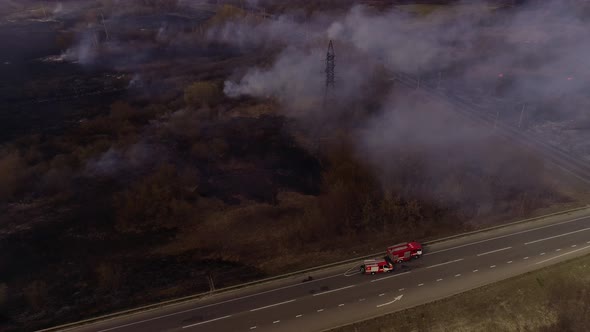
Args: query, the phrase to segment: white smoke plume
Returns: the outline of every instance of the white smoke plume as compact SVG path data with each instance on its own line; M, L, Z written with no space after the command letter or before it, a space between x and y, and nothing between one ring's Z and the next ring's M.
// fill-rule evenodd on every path
M502 101L497 107L498 112L507 112L516 105L527 103L528 118L535 119L531 126L544 126L545 121L552 121L556 118L581 119L590 124L590 118L584 110L590 103L585 93L590 87L587 78L590 67L590 22L582 13L590 13L590 6L582 2L547 1L533 2L510 9L491 9L486 1L464 3L423 16L410 15L396 10L378 12L359 5L340 16L315 16L308 20L298 20L285 16L262 23L232 22L210 30L208 37L249 50L265 47L279 47L283 48L270 67L250 68L241 78L228 80L225 85L225 93L231 97L246 95L257 97L273 97L281 101L286 110L316 109L322 95L327 41L333 39L336 51L336 93L345 106L371 91L362 83L377 65L383 65L387 73L403 72L427 78L439 73L444 89L460 91L491 102ZM401 146L412 146L426 154L435 171L444 158L436 156L439 145L460 147L467 142L487 140L487 134L469 130L450 130L455 124L440 125L441 118L412 110L425 105L411 105L402 101L407 97L394 94L395 98L384 100L379 115L358 124L358 148L361 155L375 165L387 165L388 161L381 157ZM472 151L480 165L497 165L498 161ZM346 106L336 111L347 112ZM458 158L473 158L459 154ZM427 107L433 113L437 108Z

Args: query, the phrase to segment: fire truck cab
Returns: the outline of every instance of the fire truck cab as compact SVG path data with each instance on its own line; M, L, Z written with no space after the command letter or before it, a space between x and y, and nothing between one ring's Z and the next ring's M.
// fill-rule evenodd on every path
M373 274L393 271L394 267L393 264L383 259L373 259L371 260L365 260L363 264L360 268L360 272L363 274Z
M413 241L414 242L402 243L391 246L387 248L387 257L390 262L395 263L400 263L414 259L419 258L422 254L422 247L420 243Z

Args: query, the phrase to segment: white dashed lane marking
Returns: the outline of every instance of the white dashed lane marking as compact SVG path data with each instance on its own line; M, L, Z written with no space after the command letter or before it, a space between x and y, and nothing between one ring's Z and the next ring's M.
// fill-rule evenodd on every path
M318 309L317 312L321 312L325 310L323 309Z
M576 246L575 244L571 246L571 248L575 248L577 245Z
M253 326L248 329L253 330L257 328L257 326Z
M253 312L265 309L272 307L277 306L284 304L290 303L296 301L295 299L291 300L290 300L274 304L257 308L249 310L252 312Z
M379 294L379 297L386 295L384 294L386 293L383 293Z
M439 282L443 280L444 279L440 278L435 281Z
M461 259L457 259L455 260L442 263L433 265L432 265L425 268L428 269L449 264L457 262L464 260L462 257Z
M462 275L460 274L456 274L455 277L460 277Z
M401 288L397 290L400 291L400 292L404 290L405 290L405 288Z
M275 320L277 321L273 321L273 324L276 324L280 322L280 320Z
M522 258L525 260L529 259L528 255L527 257Z
M511 264L512 262L513 261L508 261L507 264Z
M483 240L469 243L454 247L440 250L432 252L426 253L423 255L428 255L435 254L468 246L491 241L502 238L514 236L520 234L526 233L550 227L554 227L560 225L577 221L587 219L587 217L581 217L561 222L543 226L531 229L521 231L505 235L503 235ZM588 243L590 244L590 240Z
M338 307L340 307L344 306L344 304L339 304Z
M497 266L495 265L491 265L490 268L495 268Z
M545 238L527 242L524 244L526 245L543 241L560 237L565 236L576 233L584 231L590 230L590 227L586 228L570 232Z
M557 252L558 252L562 249L557 248L559 249L554 250Z
M563 256L577 252L583 250L590 248L590 246L586 246L586 247L579 248L571 251L569 252L564 253L560 255L558 255L548 259L535 263L536 264L541 264Z
M544 252L540 253L541 256L546 254L544 253L546 252Z
M489 254L498 252L510 249L513 247L506 247L504 248L503 248L491 251L478 254L477 253L478 258L480 256L488 255Z
M302 316L304 315L300 314L295 316L297 318L303 317Z
M193 324L181 327L183 328L183 329L192 327L204 324L211 322L220 320L225 319L231 317L231 315L226 315L228 316L225 316L213 319L206 321Z
M474 269L476 270L471 271L475 273L476 272L478 272L478 269Z
M365 301L365 298L361 298L360 300L359 298L359 302Z
M410 273L412 271L408 271L406 272L405 272L389 276L376 279L372 280L371 281L371 282L375 282L383 280L400 276L406 274Z
M418 284L418 287L420 287L424 285L425 284L422 283Z
M320 293L315 294L312 296L318 296L330 293L335 292L346 289L351 288L356 286L354 285L351 285L343 287L336 289L327 291Z

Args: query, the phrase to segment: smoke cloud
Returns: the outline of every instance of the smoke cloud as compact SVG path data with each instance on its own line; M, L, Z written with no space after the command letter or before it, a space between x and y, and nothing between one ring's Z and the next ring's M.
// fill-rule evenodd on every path
M249 68L241 78L225 81L226 96L274 97L281 102L288 115L313 117L323 96L326 42L333 39L336 51L336 97L342 104L327 111L343 114L354 111L351 104L369 94L374 87L364 85L375 68L383 68L383 73L392 77L397 72L408 73L434 85L437 77L445 91L460 95L490 108L490 112L501 114L501 121L518 121L522 104L527 104L524 130L534 131L554 144L576 148L579 155L590 155L587 145L578 143L585 135L563 131L574 123L590 125L585 109L590 102L585 93L589 87L586 79L590 65L589 21L579 12L590 11L589 5L572 2L553 1L533 2L508 10L493 10L484 1L461 4L423 16L404 13L398 10L378 12L359 5L340 16L317 15L306 21L299 21L287 15L261 23L231 22L210 30L208 38L246 49L277 47L283 49L268 67ZM479 169L488 169L481 174L493 174L500 169L512 181L525 187L535 185L506 170L515 155L489 147L493 134L448 117L449 110L429 103L416 103L413 99L422 97L403 95L394 86L389 98L380 101L381 105L377 113L357 123L354 132L359 156L374 166L386 186L395 186L395 182L411 175L396 173L396 166L403 162L395 158L410 150L420 156L422 175L433 179L446 177L458 164L446 162L450 157ZM446 202L474 199L458 193L445 197ZM479 187L483 206L491 200L489 189ZM431 188L416 191L442 197L444 193ZM533 165L521 165L533 173Z

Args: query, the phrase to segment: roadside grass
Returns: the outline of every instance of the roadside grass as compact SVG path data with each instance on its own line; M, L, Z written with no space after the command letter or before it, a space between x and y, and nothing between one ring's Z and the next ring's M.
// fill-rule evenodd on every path
M365 321L330 330L332 332L347 332L378 331L383 332L406 331L545 331L590 331L590 317L588 313L590 306L590 254L535 271L427 304L408 309Z

